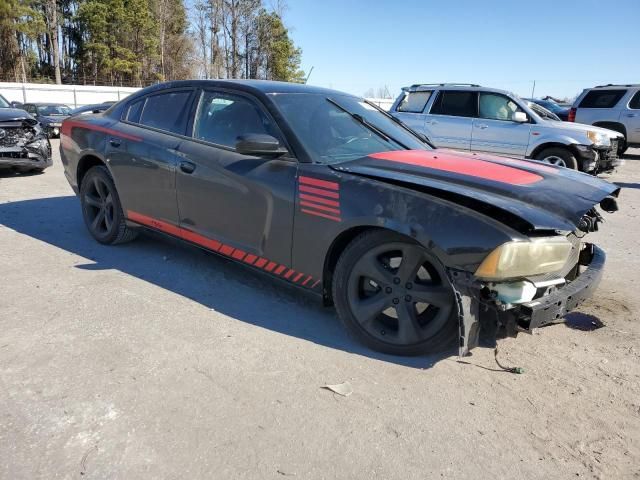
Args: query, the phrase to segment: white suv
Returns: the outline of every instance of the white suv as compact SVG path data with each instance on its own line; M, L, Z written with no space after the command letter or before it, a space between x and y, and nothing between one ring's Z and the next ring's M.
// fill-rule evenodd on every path
M404 88L389 112L418 132L424 133L436 146L461 150L480 151L539 160L554 164L587 172L594 172L611 169L617 165L617 142L621 134L609 130L585 125L544 119L524 101L515 95L505 91L466 84L420 84Z
M628 146L640 147L640 84L632 85L614 85L610 84L584 90L576 99L569 113L569 120L601 127L617 131L624 135L624 141L618 146L618 154L622 155Z

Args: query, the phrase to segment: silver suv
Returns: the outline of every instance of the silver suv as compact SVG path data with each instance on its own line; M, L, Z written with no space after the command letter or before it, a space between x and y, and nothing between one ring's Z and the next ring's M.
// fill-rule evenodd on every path
M569 121L573 121L598 126L619 132L624 135L624 140L619 146L617 154L621 155L629 146L640 147L640 84L632 85L615 85L609 84L584 90L576 99L569 113Z
M609 170L617 165L617 144L619 133L591 126L544 119L525 102L517 96L505 91L468 84L418 84L404 89L391 108L389 112L418 132L424 133L436 146L461 150L488 152L534 159L587 172L596 172L600 170Z

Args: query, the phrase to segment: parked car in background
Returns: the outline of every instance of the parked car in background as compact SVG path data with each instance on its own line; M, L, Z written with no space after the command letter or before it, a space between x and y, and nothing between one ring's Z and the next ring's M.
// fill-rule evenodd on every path
M50 138L54 138L59 137L61 124L64 119L68 118L71 114L71 110L67 105L56 103L24 103L21 108L29 113L40 122L44 130Z
M471 84L417 84L404 89L390 110L392 114L417 131L426 135L436 146L478 152L487 152L538 160L556 165L594 173L600 168L613 163L617 157L617 144L610 139L619 134L595 127L543 119L520 98L508 92Z
M82 114L100 113L105 111L117 102L113 101L108 101L98 104L86 105L76 108L71 111L71 116Z
M7 103L5 99L0 98L0 169L6 169L10 168L22 172L39 172L52 165L51 148L47 136L35 118L23 110L2 106Z
M576 99L570 111L569 121L598 126L616 131L623 135L625 140L618 145L618 154L622 155L628 147L640 147L640 84L617 85L609 84L583 90L583 91Z
M542 118L547 120L562 121L556 114L550 111L538 104L527 99L523 99L529 107L532 110Z
M563 121L567 121L570 109L569 107L560 105L552 100L537 99L529 98L523 99L537 104L549 111L553 112L559 119Z
M563 168L523 160L435 149L427 141L386 112L364 99L340 92L305 85L263 81L200 81L176 81L140 90L102 114L71 117L63 122L60 150L66 177L79 198L85 223L94 240L107 245L132 240L140 227L162 232L221 255L322 297L327 304L334 303L342 322L355 337L373 349L394 354L420 354L459 345L462 354L475 345L480 325L504 326L511 334L558 320L593 292L603 272L604 252L583 239L602 219L597 210L615 211L619 186Z

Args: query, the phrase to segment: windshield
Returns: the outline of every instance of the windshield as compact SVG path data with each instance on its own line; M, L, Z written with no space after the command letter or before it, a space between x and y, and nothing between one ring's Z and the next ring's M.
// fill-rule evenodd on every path
M551 120L561 120L554 113L537 104L533 102L529 102L529 106L531 109L533 111L541 117L541 118Z
M408 149L430 149L428 144L395 122L389 117L361 99L347 95L297 94L273 94L272 98L283 114L292 129L316 162L327 163L334 163L356 159L378 152Z
M45 116L51 116L70 115L72 110L68 107L63 105L44 105L37 107L38 113Z
M3 98L5 97L0 96L0 108L6 108L10 107L10 104Z

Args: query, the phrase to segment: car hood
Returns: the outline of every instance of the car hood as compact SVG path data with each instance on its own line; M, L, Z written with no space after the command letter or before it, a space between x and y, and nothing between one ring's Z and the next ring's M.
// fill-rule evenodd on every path
M45 123L60 123L70 117L67 115L58 115L54 116L40 116L39 118L40 122Z
M552 128L557 129L573 132L577 132L584 133L588 130L607 135L609 138L624 137L621 133L617 132L607 129L590 125L583 124L579 123L558 121L554 120L547 120L543 120L545 125Z
M5 121L12 121L27 120L35 122L35 120L29 113L24 110L12 108L0 108L0 122Z
M377 153L355 160L332 165L333 169L417 190L462 204L487 215L502 218L519 217L527 227L519 230L553 230L566 232L575 230L585 213L610 195L617 196L620 190L618 186L592 176L565 168L529 161L497 156L437 149L431 150L405 150ZM497 211L508 215L496 215Z

